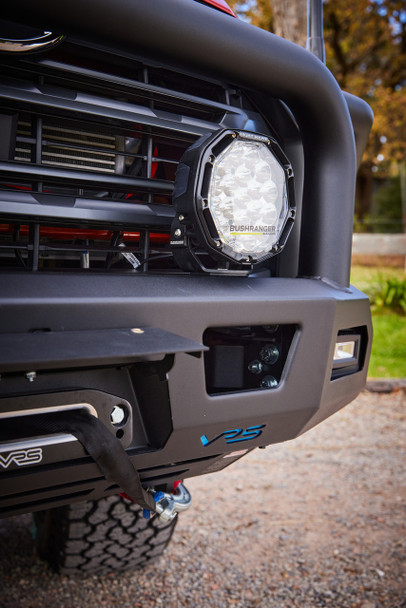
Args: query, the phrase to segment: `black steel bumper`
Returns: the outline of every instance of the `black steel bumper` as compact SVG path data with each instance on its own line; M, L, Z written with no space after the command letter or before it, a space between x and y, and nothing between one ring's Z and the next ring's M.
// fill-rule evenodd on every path
M355 289L338 290L318 280L226 278L181 276L175 277L122 275L118 276L58 274L27 275L22 286L20 273L7 275L2 294L0 319L2 372L0 412L14 413L14 444L2 442L0 453L5 459L10 447L33 445L42 448L42 460L25 467L13 462L0 470L1 484L0 515L30 510L78 499L98 496L118 491L105 481L80 444L71 437L26 438L18 443L18 418L25 410L79 404L93 408L108 426L108 412L115 400L130 405L131 418L122 439L144 481L155 485L170 484L173 480L222 469L251 448L293 438L316 424L355 398L365 384L371 339L369 300ZM207 327L270 324L295 324L296 328L280 384L276 389L243 391L211 396L206 391L204 365L202 338ZM361 370L332 380L333 353L338 331L363 327L365 354ZM123 328L144 329L144 334L134 333L134 348L122 346L120 359L114 343L117 330ZM225 431L261 427L261 434L239 443L226 443ZM104 353L85 344L72 354L72 338L79 336L96 339L101 334ZM37 363L33 349L27 347L25 364L23 350L17 348L23 342L39 345ZM148 388L139 381L148 374L161 377ZM201 440L202 435L221 438L205 447ZM13 337L19 356L7 357ZM150 346L139 346L141 337L150 337ZM31 382L25 373L33 371L37 374ZM110 334L112 339L110 348L107 338Z

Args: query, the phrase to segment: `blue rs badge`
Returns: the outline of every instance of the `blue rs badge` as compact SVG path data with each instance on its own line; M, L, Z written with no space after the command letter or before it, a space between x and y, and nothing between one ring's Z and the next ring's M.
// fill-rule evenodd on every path
M228 444L245 441L259 437L262 433L262 429L267 425L263 424L261 425L253 426L248 428L244 430L240 428L226 431L222 433L210 440L208 439L206 435L202 435L200 439L202 443L205 447L213 443L223 437L225 439L225 443Z

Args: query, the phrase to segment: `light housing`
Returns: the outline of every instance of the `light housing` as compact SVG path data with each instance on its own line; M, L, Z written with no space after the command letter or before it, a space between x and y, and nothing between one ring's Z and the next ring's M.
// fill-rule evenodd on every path
M368 339L367 328L362 326L339 331L336 339L336 343L334 348L331 379L333 380L355 373L363 369L365 358Z
M270 137L250 132L231 130L224 130L200 139L187 150L180 161L176 176L173 200L176 212L171 231L171 244L176 262L182 269L224 272L243 269L246 274L254 266L281 252L285 244L294 222L295 212L293 189L293 170L288 160L275 140Z

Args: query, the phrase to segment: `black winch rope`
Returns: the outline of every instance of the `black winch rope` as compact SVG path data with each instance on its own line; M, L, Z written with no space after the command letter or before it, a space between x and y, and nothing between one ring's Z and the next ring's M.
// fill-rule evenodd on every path
M100 420L84 409L56 413L49 416L42 416L22 417L19 422L19 431L25 435L59 433L70 433L76 437L96 463L106 480L116 484L135 502L145 509L155 512L156 504L153 498L142 486L139 475L126 453L120 442L105 426Z

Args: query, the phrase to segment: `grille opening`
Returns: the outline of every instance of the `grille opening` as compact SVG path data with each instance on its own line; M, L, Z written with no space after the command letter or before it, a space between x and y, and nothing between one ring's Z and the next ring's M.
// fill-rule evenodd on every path
M82 270L155 272L181 272L174 263L169 244L170 227L173 219L172 195L177 166L185 150L200 137L222 127L229 113L233 124L245 124L247 111L253 121L252 107L243 94L233 87L155 67L101 50L84 48L71 41L45 54L16 58L6 58L1 68L3 75L0 85L0 114L4 114L8 131L0 134L10 140L6 155L0 157L0 268L27 270ZM208 260L206 266L216 268L215 262Z
M105 82L98 83L93 79L92 83L82 74L83 70L89 70L93 74L98 73L103 74L108 73L122 79L121 87L125 88L125 83L127 82L126 92L134 91L133 84L135 82L150 85L151 88L143 88L142 95L151 101L163 100L168 90L196 97L194 101L185 99L180 100L178 95L177 103L182 102L182 107L198 108L197 98L202 99L219 104L231 104L227 88L218 83L200 79L190 75L180 74L172 70L159 68L147 65L141 61L133 59L129 60L116 54L94 49L87 49L84 55L82 47L73 43L65 43L52 50L47 56L45 63L50 66L60 64L69 65L77 69L74 75L76 82L86 83L90 90L94 90L98 87L105 93ZM205 114L216 112L216 109L212 102L199 110ZM236 107L247 107L247 101L241 102L240 97L234 100ZM56 73L60 83L64 83L67 79L62 74ZM158 87L160 91L154 91L153 87Z
M140 272L161 268L174 269L171 250L169 248L169 234L153 232L147 230L127 231L85 228L76 228L37 224L23 225L11 224L0 224L0 266L4 268L18 268L26 270L59 270L64 269L77 270L82 269L111 271L116 270L128 271L136 269Z
M93 174L95 177L66 172L61 176L48 174L52 181L39 187L38 179L23 183L24 188L54 194L96 197L102 199L128 200L144 202L170 203L170 195L177 165L184 151L193 140L189 139L177 141L167 135L136 125L126 130L120 125L108 127L101 125L94 125L82 120L65 118L63 122L51 117L40 117L34 114L20 113L18 122L14 161L73 171L77 170ZM153 189L153 184L130 182L139 178L160 180L159 188L160 193L150 197L148 191ZM96 174L103 175L99 188L86 186L96 180ZM114 176L125 176L130 179L122 183L118 180L114 180ZM3 187L12 187L17 184L2 182ZM37 170L32 177L39 175Z
M184 110L188 116L219 122L229 106L248 109L248 102L238 90L228 88L220 84L199 79L189 75L179 74L170 70L152 67L135 60L130 61L110 53L87 50L74 44L65 43L60 47L47 53L46 58L41 57L36 61L29 58L3 66L3 72L7 79L19 79L23 82L30 82L44 92L52 92L70 95L74 98L78 92L113 100L145 105L155 109L173 112L175 107L173 93L176 92L176 107L178 112Z

